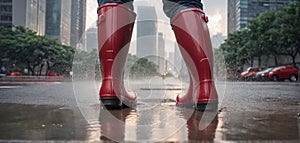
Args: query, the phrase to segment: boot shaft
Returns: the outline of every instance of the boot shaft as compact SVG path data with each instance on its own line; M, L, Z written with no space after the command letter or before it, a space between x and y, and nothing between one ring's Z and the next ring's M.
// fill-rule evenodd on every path
M103 101L107 99L107 104L114 104L120 101L118 98L126 98L131 101L135 101L135 97L130 97L127 93L124 87L123 80L124 68L126 61L131 39L136 14L124 5L115 3L106 3L108 4L101 5L98 9L98 18L97 22L98 30L98 46L100 65L102 77L102 83L99 94L100 97Z
M128 52L136 14L126 7L120 4L114 3L106 3L108 4L101 5L98 9L98 19L97 23L98 29L98 47L100 63L103 78L108 78L112 77L112 74L116 74L116 77L121 77L119 73L123 73L123 69L125 64Z

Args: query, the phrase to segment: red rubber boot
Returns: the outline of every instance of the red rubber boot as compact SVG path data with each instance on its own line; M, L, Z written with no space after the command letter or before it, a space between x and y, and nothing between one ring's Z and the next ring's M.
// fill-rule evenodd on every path
M208 20L203 11L197 8L190 8L181 11L171 20L171 24L177 41L179 45L184 60L190 73L193 85L192 84L193 90L192 95L187 95L190 99L190 101L194 103L196 108L197 109L202 111L206 109L211 110L217 110L218 102L218 97L213 78L213 55L211 43L208 28L206 24ZM181 102L180 99L176 102Z
M128 52L134 24L136 14L124 5L115 3L106 3L108 4L101 5L98 9L98 19L97 23L98 29L98 47L100 63L102 78L102 83L99 94L101 100L103 105L108 108L120 108L125 106L133 106L136 102L136 96L133 94L128 94L124 88L123 79L124 68Z

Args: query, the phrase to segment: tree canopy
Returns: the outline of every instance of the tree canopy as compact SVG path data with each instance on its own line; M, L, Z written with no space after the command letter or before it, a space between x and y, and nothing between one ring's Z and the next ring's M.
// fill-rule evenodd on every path
M52 40L45 36L39 36L34 32L30 30L23 27L18 26L11 29L5 28L0 28L0 45L1 55L0 59L1 63L1 67L6 65L9 68L12 63L17 65L18 69L11 69L14 70L21 70L25 68L29 70L29 74L34 75L47 75L50 71L55 72L60 74L64 74L70 70L75 49L72 47L59 44L56 40ZM43 69L47 69L42 72Z
M245 29L229 33L228 38L221 46L226 62L226 66L232 69L240 69L244 64L249 63L251 66L255 57L258 59L258 65L262 66L261 56L265 56L269 57L273 55L275 63L274 67L278 65L277 56L289 56L294 66L296 67L296 62L295 60L298 53L299 55L300 49L300 0L297 0L286 7L281 8L279 11L268 11L261 13L258 17L254 18L249 21L249 26Z

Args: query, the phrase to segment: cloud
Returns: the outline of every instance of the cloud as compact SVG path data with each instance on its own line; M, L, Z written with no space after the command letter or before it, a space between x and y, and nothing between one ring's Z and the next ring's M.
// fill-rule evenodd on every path
M86 9L86 29L93 27L96 27L97 13L96 13L98 5L96 0L87 0L86 3L87 4Z
M227 35L227 1L225 0L202 0L202 1L204 5L204 10L209 18L209 22L208 25L210 30L210 34L213 35L219 33L223 33L223 35Z
M204 5L204 10L209 18L210 22L208 24L210 31L212 35L217 33L219 32L224 34L222 35L227 35L227 1L225 0L201 0ZM87 20L86 25L87 23L87 28L92 27L96 27L95 22L97 18L96 10L98 5L96 0L87 0ZM155 6L158 12L158 17L164 21L168 21L165 15L163 14L162 9L162 0L135 0L134 4L136 5L143 4L150 4L153 6Z

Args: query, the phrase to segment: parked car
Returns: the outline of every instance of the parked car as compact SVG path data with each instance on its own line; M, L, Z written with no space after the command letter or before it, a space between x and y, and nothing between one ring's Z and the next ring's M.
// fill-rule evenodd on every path
M10 71L11 72L7 71L6 74L6 76L15 76L16 77L21 75L21 72L17 71L12 71L14 72Z
M261 71L256 73L255 78L255 79L260 81L264 81L268 80L269 71L270 73L274 68L275 67L270 67L268 68L267 68Z
M271 80L276 81L288 79L289 80L292 82L296 82L298 79L298 69L294 68L296 67L290 66L282 66L274 68L270 73L269 71L268 78Z
M256 73L263 70L265 67L249 67L247 70L241 73L241 78L244 80L254 80L255 78Z
M57 73L53 72L49 72L48 75L49 76L53 77L58 76Z

